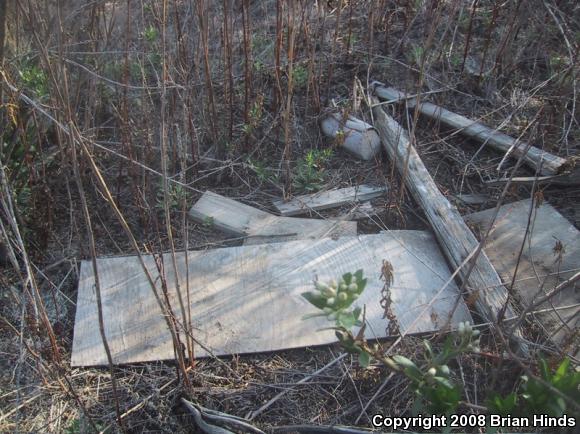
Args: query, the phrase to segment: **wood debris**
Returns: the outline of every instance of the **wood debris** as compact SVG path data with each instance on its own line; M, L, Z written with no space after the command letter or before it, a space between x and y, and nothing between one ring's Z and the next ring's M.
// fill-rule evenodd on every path
M567 160L539 149L482 124L429 102L420 102L418 111L423 115L442 123L452 128L457 129L460 133L480 142L485 143L516 158L523 156L525 164L545 175L555 175L565 169L568 164ZM393 102L405 102L408 108L415 108L417 104L416 99L395 88L385 86L375 83L374 91L379 98Z
M518 301L524 308L561 282L571 277L580 267L580 232L548 203L543 203L538 207L529 199L501 206L485 248L488 257L506 284L510 286L517 268L517 273L514 285ZM580 324L580 286L571 285L539 308L542 312L534 315L549 336L557 343L566 349L575 347L577 352L579 343L578 328ZM467 222L481 227L482 231L486 231L495 213L495 208L463 216ZM529 229L527 224L531 214ZM524 242L527 228L529 232ZM521 249L522 254L520 259L519 254Z
M367 235L337 239L301 240L281 243L234 247L188 252L186 268L185 252L177 253L177 269L173 268L170 252L163 256L169 302L177 303L177 275L181 291L189 287L190 308L196 346L195 357L260 352L333 343L336 338L333 330L316 331L329 326L326 318L302 319L304 314L317 311L300 294L313 288L313 279L325 281L362 268L369 283L357 304L366 307L366 338L385 337L387 324L380 302L383 285L381 270L385 259L392 265L393 282L390 288L392 310L401 329L406 330L419 317L410 332L436 331L445 325L459 295L458 289L453 282L441 290L450 278L449 269L432 235L419 231L394 231L389 234ZM172 341L164 318L136 256L97 259L106 335L115 364L174 359L174 353ZM107 365L107 360L98 328L93 325L97 322L93 267L90 261L83 261L80 273L72 358L72 366ZM461 302L452 317L451 324L471 320L468 308ZM144 256L146 265L154 277L159 276L153 256Z
M280 214L284 216L293 216L307 213L310 211L318 211L330 208L337 207L350 203L367 201L378 197L384 194L388 190L384 187L376 187L368 185L361 185L354 187L350 187L325 191L307 195L297 196L288 201L280 199L273 202Z
M392 118L385 113L375 99L373 111L376 124L386 152L401 174L405 174L404 182L411 192L414 198L425 213L444 253L453 268L458 270L458 275L469 293L478 293L475 305L479 313L488 321L495 321L507 302L507 292L500 277L484 253L480 252L476 259L472 271L470 265L474 262L469 259L477 250L479 243L460 215L439 190L415 149L409 141L407 132ZM507 316L514 315L514 311L509 304L505 310ZM526 345L519 341L518 346L523 353L527 351ZM408 161L408 167L403 165Z
M277 216L212 192L207 191L190 210L190 216L199 223L211 225L218 229L234 235L248 237L245 241L246 245L265 242L277 242L298 239L327 237L350 236L358 234L356 222L285 217Z
M321 120L321 128L324 134L336 140L337 145L345 149L362 160L370 160L376 156L380 151L381 147L379 137L373 126L352 116L348 116L345 120L339 113L334 113Z

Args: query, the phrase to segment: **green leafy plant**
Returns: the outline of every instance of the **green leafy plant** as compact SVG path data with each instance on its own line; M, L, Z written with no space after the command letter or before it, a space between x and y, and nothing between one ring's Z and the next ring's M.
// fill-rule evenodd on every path
M448 336L440 352L435 352L428 340L422 340L425 350L424 363L418 366L412 361L402 356L393 356L394 361L404 368L404 373L411 381L412 388L417 398L414 404L413 411L416 415L424 409L433 414L443 414L453 412L459 403L462 392L461 388L452 381L450 377L451 372L448 364L461 354L471 352L479 352L479 331L472 328L469 322L459 323L457 332Z
M75 419L66 427L65 432L67 434L76 434L81 433L81 426L80 421L79 419Z
M335 333L342 347L349 353L358 355L360 364L365 367L370 363L370 353L364 349L365 342L353 335L350 329L355 326L362 327L364 323L359 319L362 311L360 307L351 308L352 303L362 294L367 282L363 277L363 271L359 269L356 273L345 273L338 283L333 279L327 283L315 282L316 291L303 293L302 296L322 312L306 315L304 319L320 316L326 316L328 320L335 322Z
M247 162L248 166L256 175L260 182L266 182L275 181L277 178L277 174L270 168L265 165L262 161L254 160L248 158Z
M48 83L48 78L44 71L39 66L29 62L24 62L19 69L19 73L20 79L25 88L34 93L37 98L42 99L46 98L49 94Z
M78 434L88 432L93 432L90 426L83 426L82 420L78 418L74 418L68 425L64 430L64 433L69 434ZM107 429L100 423L95 423L95 428L99 431L97 432L109 433L111 429Z
M354 33L351 33L349 36L348 40L348 44L351 48L352 47L358 43L360 38L359 37L359 36Z
M301 65L297 65L293 70L293 74L294 84L298 87L304 87L306 84L308 80L308 72L307 68Z
M423 58L424 52L424 48L420 46L414 46L411 52L411 59L415 64L419 66L421 63L421 59Z
M423 340L424 351L422 362L418 362L401 355L386 356L384 350L377 344L370 344L364 338L365 323L363 309L352 306L363 292L367 283L362 270L353 273L346 273L338 281L332 280L326 283L314 281L315 290L303 293L302 296L321 312L306 315L304 319L323 316L334 323L332 327L340 344L346 352L358 356L359 363L364 369L374 360L379 361L388 369L406 376L415 396L412 413L449 414L456 411L463 393L462 385L454 383L452 372L449 366L457 357L465 353L478 353L480 349L480 332L472 327L469 322L459 323L456 332L449 334L440 349L435 350L428 340ZM540 414L557 417L570 413L575 410L567 402L580 402L580 369L572 366L569 358L565 358L553 372L549 369L548 364L543 358L539 361L539 378L522 376L520 389L504 397L494 392L487 400L488 412L504 415L525 416ZM356 335L352 332L353 327L360 327Z
M375 358L390 370L403 374L410 380L412 389L416 396L413 412L417 414L424 410L434 414L450 413L456 409L461 397L461 388L452 382L448 363L464 352L479 352L479 331L473 329L469 323L460 323L456 334L449 335L440 352L435 352L429 342L424 340L425 351L425 362L420 365L401 355L387 356L378 344L371 345L364 338L364 314L361 320L361 307L351 307L364 291L367 282L361 269L353 273L345 273L338 282L332 280L327 283L314 282L316 290L303 293L302 296L322 312L306 315L304 319L320 316L324 316L334 323L333 329L341 345L346 352L357 355L361 367L367 367ZM361 327L356 335L352 331L352 327Z
M453 68L459 68L463 62L463 56L457 53L453 53L450 58L450 62Z
M263 72L266 68L263 62L259 59L255 61L254 62L253 66L255 72L259 73Z
M541 380L525 375L521 377L522 382L517 392L513 392L504 397L495 393L488 399L487 404L490 411L505 415L509 414L523 416L533 414L547 414L548 416L559 417L571 410L563 397L552 390L553 388L574 402L580 402L580 370L571 366L570 359L566 357L552 373L545 359L539 358L539 372Z
M150 67L153 71L152 72L161 68L162 64L162 58L160 53L157 52L147 53L147 60Z
M146 40L150 43L154 43L158 38L159 37L159 33L157 29L154 26L150 25L144 30L143 35Z
M209 228L213 228L215 224L215 220L214 217L210 216L206 216L203 221L202 224L203 227Z
M188 200L189 194L187 190L180 184L172 183L168 183L168 203L170 210L178 210L182 207L183 202ZM156 208L160 210L164 210L164 198L163 185L160 185L157 191L157 195Z
M321 189L326 179L325 166L333 153L332 149L326 149L324 150L310 150L303 159L298 160L295 174L293 178L293 185L296 190L304 192L314 192Z
M263 113L263 104L264 100L263 95L258 95L248 112L248 122L242 126L242 131L247 135L251 134L259 125L262 119Z
M328 148L323 150L313 149L308 151L304 159L306 163L313 166L318 167L325 165L333 155L333 150Z

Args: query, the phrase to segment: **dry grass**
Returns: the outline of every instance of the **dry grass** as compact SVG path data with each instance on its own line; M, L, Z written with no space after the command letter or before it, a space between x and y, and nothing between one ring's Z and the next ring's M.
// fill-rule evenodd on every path
M361 369L348 357L301 386L294 383L333 360L341 351L335 346L196 362L195 368L172 362L98 369L73 369L69 366L79 261L100 255L145 253L188 248L200 249L239 244L208 227L188 222L186 211L206 188L268 210L272 198L292 194L296 163L310 150L335 146L321 136L317 121L332 100L345 110L370 121L354 81L380 80L411 92L431 91L431 101L519 137L562 157L579 155L578 93L579 7L572 2L495 2L366 0L304 1L69 0L25 1L1 3L7 10L0 96L2 186L0 256L0 431L81 432L106 429L136 432L194 432L192 419L178 402L183 395L207 407L244 417L284 389L289 391L253 421L261 427L308 423L370 426L362 409L387 377L381 368ZM395 108L395 116L412 131L422 158L444 194L484 193L496 198L501 191L483 182L508 174L515 164L510 160L497 171L503 156ZM383 229L426 229L427 222L401 187L388 160L360 163L337 149L325 165L325 185L346 186L364 182L390 184L390 195L381 202L379 215L361 222L359 231L373 233ZM485 355L460 358L454 369L470 403L482 405L487 390L513 390L521 367L504 357L502 344L489 332L485 334ZM394 377L365 411L409 414L412 397L403 378ZM543 196L578 226L579 188L546 188ZM400 349L407 356L420 357L417 338L407 337ZM510 190L508 200L530 197L529 187ZM540 342L541 333L528 324L530 335ZM81 191L85 194L88 214L84 217ZM109 193L118 210L105 200ZM322 217L334 216L337 210L322 213Z

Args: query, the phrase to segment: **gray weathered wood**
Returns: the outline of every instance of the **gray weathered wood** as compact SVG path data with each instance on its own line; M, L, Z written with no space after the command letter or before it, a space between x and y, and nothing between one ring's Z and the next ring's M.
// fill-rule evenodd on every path
M460 202L469 205L482 205L491 201L491 199L489 196L482 194L462 194L458 195L454 195L451 197Z
M378 135L373 126L349 115L348 120L344 121L339 113L334 113L321 120L321 129L326 136L333 138L337 138L339 133L343 134L339 144L348 151L363 160L371 160L380 150L380 140Z
M387 187L378 187L367 185L360 185L360 186L324 191L307 195L297 196L288 201L278 200L272 202L282 216L293 216L303 214L312 211L321 210L341 206L348 203L366 201L381 196L387 191Z
M559 173L565 166L567 160L544 151L533 146L529 146L525 143L475 121L431 103L422 101L419 106L420 113L428 117L436 120L454 129L458 129L460 133L478 141L486 143L499 150L510 153L514 158L519 158L524 154L524 163L534 169L540 168L540 174L551 175ZM379 98L395 102L406 101L407 108L415 108L417 100L394 88L377 85L374 90Z
M408 157L408 169L404 180L415 200L425 213L435 233L443 252L454 269L459 268L473 251L477 248L479 243L458 212L443 195L436 185L415 149L410 143L406 131L392 118L385 113L379 105L374 105L375 124L383 141L383 145L390 159L394 163L401 174L405 173L404 165ZM469 264L461 268L458 275L475 300L475 305L479 313L488 321L495 321L507 300L507 292L498 274L485 254L481 252L478 256L471 274L467 275ZM514 316L514 311L510 305L506 307L506 316Z
M215 355L250 353L333 343L336 338L333 330L319 330L332 324L324 318L302 319L305 314L318 312L300 294L313 289L313 278L325 281L339 278L342 274L362 269L369 283L356 305L366 306L367 338L385 337L388 323L381 305L383 282L380 275L384 259L393 265L394 282L391 288L392 309L400 328L414 333L438 330L445 325L459 295L458 288L453 284L436 295L450 276L450 271L432 235L417 231L394 231L388 234L332 239L306 240L188 252L188 272L186 272L185 252L177 253L177 274L173 267L170 254L164 254L165 274L170 302L175 305L177 301L175 274L179 275L181 292L188 288L194 337ZM110 258L99 258L98 263L105 331L115 364L172 359L174 354L167 326L136 256ZM98 330L93 269L88 261L81 264L71 364L75 366L105 365L107 361ZM455 325L459 322L470 320L470 314L462 301L450 322ZM146 255L145 262L154 277L159 276L152 257ZM195 349L196 357L205 357L209 353L198 345Z
M571 277L580 267L580 232L565 218L550 205L545 203L538 207L533 207L530 198L502 206L496 219L486 245L486 253L497 271L505 282L511 283L517 266L517 273L514 289L520 304L525 307L531 304L559 283ZM580 341L577 331L580 324L580 306L580 287L572 285L540 307L549 311L534 316L541 323L549 335L553 336L554 341L577 352ZM496 209L490 209L464 216L467 222L478 226L482 232L486 232ZM518 257L526 231L530 211L532 211L533 223L518 265ZM561 241L563 249L561 259L554 251L557 241ZM577 305L571 309L551 310L552 306L557 309Z
M380 212L385 209L380 206L375 206L369 202L365 202L360 204L355 205L352 209L346 211L337 218L343 220L361 220L376 217Z
M500 185L509 182L512 184L518 184L531 185L535 183L538 185L562 185L566 186L573 185L580 185L580 167L561 175L521 177L504 178L485 181L485 184L490 185Z
M212 192L206 191L190 210L190 216L195 220L201 223L211 224L218 229L237 236L247 236L246 244L254 244L259 241L264 242L274 242L298 239L327 237L350 236L357 234L357 226L355 222L284 217L277 216Z

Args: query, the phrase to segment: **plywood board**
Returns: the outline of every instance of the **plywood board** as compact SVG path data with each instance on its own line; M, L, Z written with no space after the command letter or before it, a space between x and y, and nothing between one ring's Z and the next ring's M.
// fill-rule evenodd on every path
M367 185L360 185L360 186L324 191L312 194L299 196L295 197L288 201L281 200L273 201L274 205L281 215L286 216L293 216L307 213L310 211L322 210L335 207L354 202L361 202L373 199L382 195L388 190L384 187L378 187Z
M336 340L333 331L317 331L330 323L321 318L302 320L303 315L317 311L300 294L313 289L313 279L328 280L362 268L369 285L357 303L366 306L368 325L366 333L369 338L386 336L387 320L380 305L382 282L380 278L383 260L391 261L394 269L394 283L392 287L392 308L403 331L418 319L411 332L423 332L437 330L445 324L458 296L458 288L452 283L436 296L451 274L434 240L429 233L415 231L394 231L389 234L371 235L333 239L306 240L188 252L188 285L186 285L185 253L178 254L177 267L181 288L190 287L191 312L195 337L217 355L261 352L331 343ZM173 359L173 351L170 334L136 257L98 258L105 329L115 364ZM107 363L98 329L93 270L89 262L83 262L81 266L71 364L75 366L103 365ZM170 300L176 306L175 273L168 254L164 258ZM471 319L468 310L461 300L452 318L452 324ZM158 276L153 258L148 255L145 260L154 277ZM201 358L209 354L198 346L195 354Z
M572 276L580 267L580 233L572 224L550 205L545 203L538 208L532 207L531 199L502 206L487 243L485 250L493 265L507 284L511 283L528 223L528 217L532 211L531 235L525 243L514 286L521 305L527 306L537 297L541 297L558 283ZM569 347L568 337L580 324L579 308L574 306L580 304L579 285L568 288L552 299L552 303L546 303L541 309L566 308L558 311L553 310L536 316L556 342ZM496 208L463 216L468 223L479 226L482 232L486 232ZM559 241L563 248L561 257L555 250ZM580 342L576 336L576 346Z
M282 241L311 238L347 236L353 236L357 234L356 222L280 217L209 191L207 191L190 210L190 216L198 222L213 224L216 228L238 236L247 236L246 244L255 244L263 242Z

